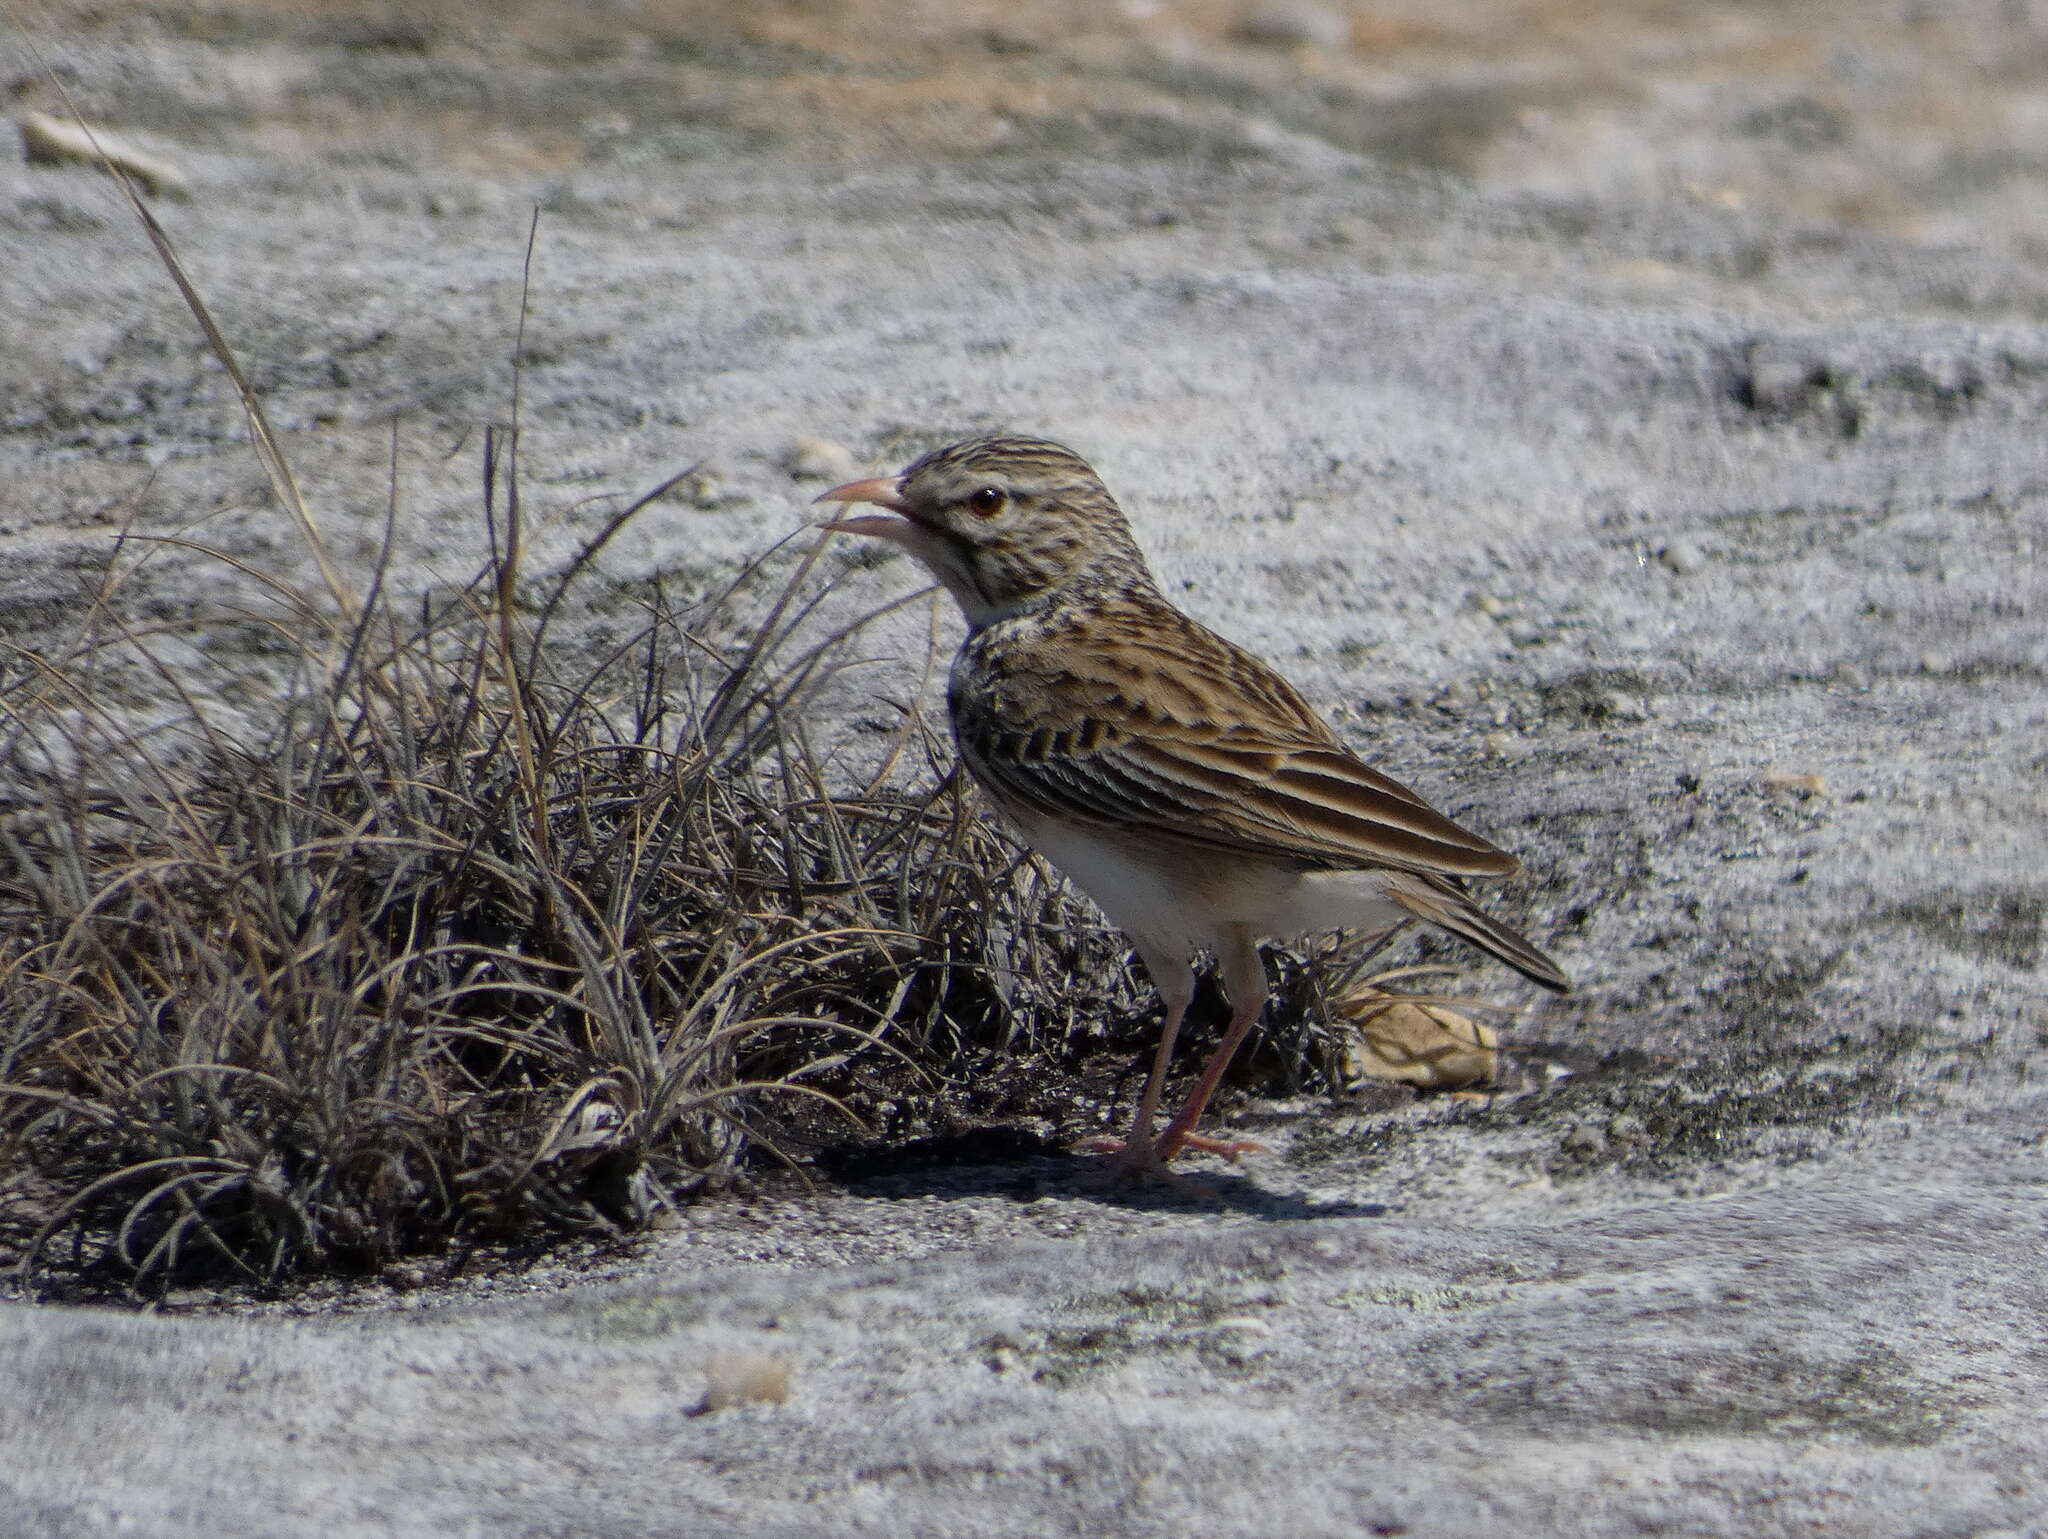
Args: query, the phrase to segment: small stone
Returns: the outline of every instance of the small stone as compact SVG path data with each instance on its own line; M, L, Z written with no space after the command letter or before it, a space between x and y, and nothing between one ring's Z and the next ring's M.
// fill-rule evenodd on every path
M1508 755L1513 741L1511 735L1505 732L1496 731L1485 734L1482 740L1483 745L1489 754L1502 759Z
M1749 380L1750 399L1756 409L1769 412L1788 413L1800 406L1816 386L1816 369L1807 362L1778 354L1760 352L1752 358Z
M787 1359L754 1352L734 1351L713 1354L705 1364L706 1389L702 1400L692 1414L710 1414L742 1405L759 1403L784 1404L790 1398L792 1370Z
M1764 775L1763 782L1767 789L1805 796L1825 795L1827 789L1825 778L1818 773L1771 770Z
M1690 575L1704 568L1707 563L1706 554L1698 544L1688 538L1681 537L1667 543L1658 553L1661 561L1672 571L1681 576Z
M1560 1149L1568 1154L1594 1155L1604 1151L1607 1146L1607 1135L1603 1130L1588 1123L1573 1125L1560 1140Z
M1506 612L1506 606L1500 598L1490 594L1482 594L1474 602L1474 607L1481 613L1491 617L1497 617Z
M782 467L795 480L822 480L836 484L858 479L862 476L862 466L850 449L834 441L811 437L801 437L792 441L782 456Z
M1951 667L1951 660L1945 655L1937 651L1927 651L1922 654L1919 660L1919 666L1922 672L1935 675L1947 673Z
M1250 7L1240 19L1234 33L1238 40L1265 46L1286 48L1310 47L1334 50L1349 48L1352 38L1350 18L1338 9L1298 0L1294 3L1268 3Z
M1641 721L1649 719L1650 712L1643 702L1619 691L1608 691L1601 696L1599 702L1600 714L1607 719L1626 721Z
M729 494L723 479L714 472L702 471L690 477L685 483L684 488L694 506L703 510L715 510L729 500Z

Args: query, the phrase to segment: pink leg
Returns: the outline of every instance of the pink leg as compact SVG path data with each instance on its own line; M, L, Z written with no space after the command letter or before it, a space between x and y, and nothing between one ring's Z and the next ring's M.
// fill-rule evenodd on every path
M1162 1032L1131 1128L1116 1159L1120 1171L1132 1174L1152 1174L1163 1170L1165 1161L1154 1150L1153 1131L1178 1032L1194 991L1194 972L1185 960L1171 963L1140 953L1167 1007Z
M1267 1152L1264 1146L1248 1140L1217 1140L1193 1132L1242 1041L1263 1012L1266 992L1265 975L1255 936L1242 927L1233 927L1223 938L1218 948L1225 990L1234 1008L1225 1038L1210 1057L1186 1102L1152 1148L1157 1162L1162 1166L1188 1145L1234 1159L1241 1153ZM1149 1126L1149 1116L1134 1136ZM1155 1067L1155 1084L1161 1072Z
M1166 1005L1161 1035L1129 1134L1120 1140L1106 1134L1083 1139L1073 1147L1084 1152L1114 1154L1116 1170L1119 1175L1156 1176L1164 1174L1164 1164L1155 1150L1153 1131L1178 1032L1194 991L1194 973L1186 959L1154 954L1140 947L1140 957Z

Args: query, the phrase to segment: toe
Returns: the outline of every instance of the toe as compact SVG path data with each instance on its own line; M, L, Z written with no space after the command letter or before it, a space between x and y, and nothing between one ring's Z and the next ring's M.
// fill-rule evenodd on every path
M1162 1139L1155 1152L1162 1164L1185 1149L1218 1155L1234 1164L1244 1154L1268 1154L1274 1151L1268 1146L1251 1139L1219 1138L1193 1133L1183 1135L1169 1147L1166 1139Z

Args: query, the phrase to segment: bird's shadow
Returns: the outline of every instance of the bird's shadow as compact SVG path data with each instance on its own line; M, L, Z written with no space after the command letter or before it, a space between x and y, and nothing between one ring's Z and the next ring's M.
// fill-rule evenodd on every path
M1206 1166L1175 1172L1163 1179L1116 1178L1106 1157L1071 1153L1039 1133L1013 1126L993 1126L895 1144L820 1151L817 1170L850 1195L882 1200L1004 1198L1021 1203L1061 1197L1136 1211L1175 1212L1203 1211L1230 1212L1268 1221L1382 1216L1390 1210L1385 1204L1339 1200L1313 1201L1298 1192L1278 1190L1260 1180L1256 1168Z

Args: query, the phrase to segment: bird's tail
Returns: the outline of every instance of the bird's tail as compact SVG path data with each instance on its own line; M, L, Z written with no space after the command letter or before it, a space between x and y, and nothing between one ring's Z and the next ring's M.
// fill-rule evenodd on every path
M1409 914L1461 937L1546 988L1562 994L1570 991L1570 982L1553 961L1520 934L1484 913L1458 888L1405 873L1388 882L1387 896Z

